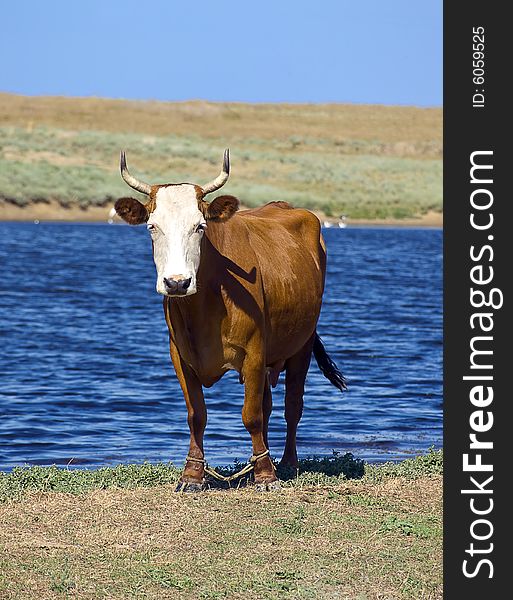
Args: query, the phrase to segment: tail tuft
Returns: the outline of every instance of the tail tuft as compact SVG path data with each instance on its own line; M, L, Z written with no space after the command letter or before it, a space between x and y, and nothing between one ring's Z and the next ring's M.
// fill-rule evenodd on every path
M318 334L316 332L313 348L313 353L319 367L324 376L336 387L341 391L347 390L347 386L345 378L332 359L328 355Z

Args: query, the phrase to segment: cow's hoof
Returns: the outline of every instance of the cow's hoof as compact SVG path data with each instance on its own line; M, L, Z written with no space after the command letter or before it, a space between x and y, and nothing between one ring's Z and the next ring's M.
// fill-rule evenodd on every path
M255 483L254 489L258 492L273 492L281 490L281 485L280 480L273 480L275 481L267 482Z
M206 489L206 485L204 483L192 482L188 482L180 481L175 489L175 492L188 493L195 493L203 491Z

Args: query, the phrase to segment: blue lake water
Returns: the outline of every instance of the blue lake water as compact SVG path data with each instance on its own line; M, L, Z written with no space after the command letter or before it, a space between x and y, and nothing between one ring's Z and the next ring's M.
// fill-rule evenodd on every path
M167 329L163 315L161 298L155 291L155 272L146 228L102 224L0 223L0 470L28 464L94 467L142 461L183 463L189 443L185 404L169 358ZM307 380L304 415L298 430L298 455L329 455L332 451L349 452L368 461L398 460L442 445L442 231L437 229L354 228L324 230L328 251L327 285L318 330L329 353L348 379L349 391L341 395L321 374L313 359ZM236 458L243 461L251 454L250 438L241 421L243 390L235 373L229 373L206 393L209 418L205 439L206 458L213 464L228 464ZM273 391L274 409L270 423L270 452L279 459L284 445L283 382Z

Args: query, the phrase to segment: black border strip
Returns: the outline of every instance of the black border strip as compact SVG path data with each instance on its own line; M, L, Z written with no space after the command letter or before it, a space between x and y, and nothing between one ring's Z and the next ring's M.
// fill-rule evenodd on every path
M505 3L468 0L462 3L446 2L444 6L444 475L444 597L448 599L501 598L507 596L509 569L505 563L511 552L507 547L510 524L506 511L511 504L505 487L508 480L506 439L512 391L508 385L506 360L510 357L509 340L512 331L508 297L505 291L513 255L508 238L513 238L513 232L509 234L512 195L506 184L513 169L506 164L513 161L513 151L505 146L512 129L510 111L506 109L511 68L506 69L506 56L513 54L509 45L512 36L506 29ZM503 292L502 308L471 306L471 288L482 291L486 299L499 306L501 295L492 288ZM484 37L484 81L479 80L479 63L473 64L474 43L479 52L480 37ZM476 463L480 453L482 464L493 466L493 471L464 471L463 464L465 453L469 463ZM476 440L493 442L493 448L470 449L470 433L476 433ZM494 168L474 170L474 183L471 182L471 154L476 163ZM474 369L471 363L471 345L494 353L474 355ZM471 212L477 225L485 226L493 213L493 224L485 229L477 229L471 225ZM484 206L493 198L490 208L475 210L470 199ZM477 283L470 278L486 280L491 274L493 268L493 279L489 284ZM471 325L472 314L487 312L491 317L474 318ZM493 400L485 407L490 394L487 387L493 387ZM488 431L474 432L472 424ZM493 329L483 333L482 326L490 327L493 321ZM479 304L480 294L474 294L474 304ZM484 393L479 407L479 390ZM465 376L478 377L474 380L464 380ZM474 336L487 336L492 339L478 339ZM472 260L470 246L474 246ZM494 379L483 379L484 374Z

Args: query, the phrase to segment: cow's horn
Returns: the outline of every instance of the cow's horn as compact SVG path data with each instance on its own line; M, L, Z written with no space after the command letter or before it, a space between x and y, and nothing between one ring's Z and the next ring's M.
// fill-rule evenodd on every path
M216 178L208 183L204 186L202 188L205 195L214 191L220 188L225 184L229 177L230 168L229 151L228 147L224 152L223 164L221 172Z
M120 166L121 174L124 180L129 186L138 191L144 194L149 195L151 190L151 185L141 181L132 176L129 172L126 165L126 158L125 151L121 151L120 158Z

